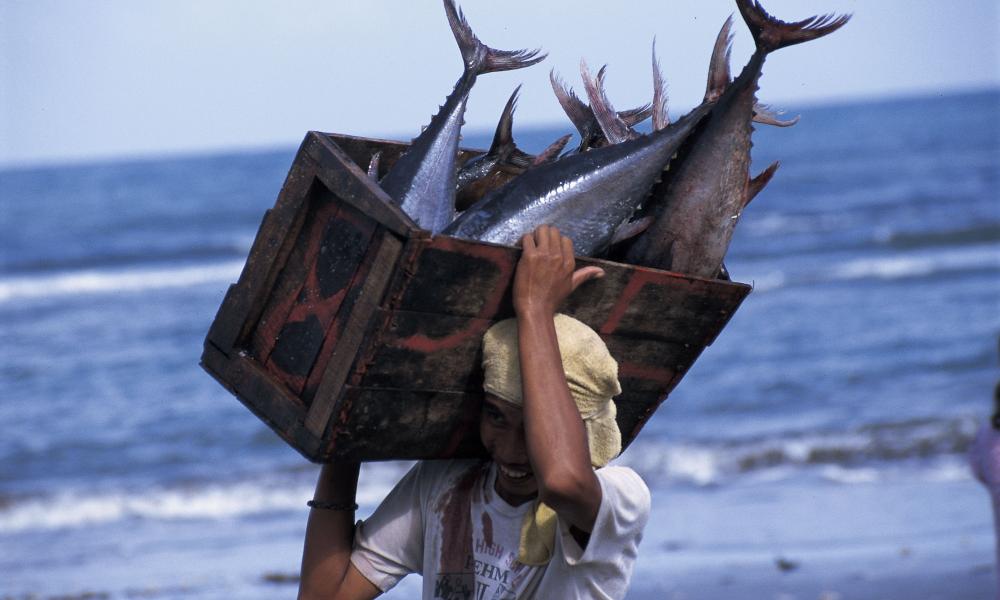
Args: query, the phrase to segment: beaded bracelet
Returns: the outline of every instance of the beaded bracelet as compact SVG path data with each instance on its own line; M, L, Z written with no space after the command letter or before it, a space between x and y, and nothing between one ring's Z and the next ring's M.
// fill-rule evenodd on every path
M349 504L343 503L329 502L313 500L309 500L306 505L311 508L327 510L346 511L356 511L358 508L358 503L353 503Z

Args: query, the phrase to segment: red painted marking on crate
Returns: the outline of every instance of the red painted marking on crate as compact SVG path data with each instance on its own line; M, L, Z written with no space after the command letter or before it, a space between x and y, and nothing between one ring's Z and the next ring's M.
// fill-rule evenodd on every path
M633 300L648 283L652 283L662 278L662 274L636 270L631 275L613 307L610 310L607 318L598 331L604 335L610 335L614 333L620 324Z
M433 338L420 333L404 338L400 338L395 345L399 347L425 354L429 354L448 349L454 348L468 341L470 337L481 338L491 323L483 320L470 320L465 327L445 336L438 338Z
M627 378L640 379L659 383L669 386L673 381L676 376L675 370L664 368L625 362L619 363L619 378Z
M492 322L488 320L496 314L503 297L500 290L495 287L491 290L484 290L488 298L475 317L467 321L466 325L460 329L442 337L432 337L419 333L397 340L396 346L423 353L431 353L456 347L466 342L472 336L481 337ZM494 281L502 284L511 280L516 261L510 260L510 254L508 249L476 244L448 238L437 238L431 243L434 247L487 260L498 267L498 273Z

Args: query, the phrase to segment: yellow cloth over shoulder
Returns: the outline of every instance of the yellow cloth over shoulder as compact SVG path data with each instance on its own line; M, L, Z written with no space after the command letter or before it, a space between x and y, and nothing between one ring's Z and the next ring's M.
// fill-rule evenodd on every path
M583 323L567 315L557 314L554 319L563 367L571 394L579 410L586 428L592 466L603 467L621 452L621 436L616 421L616 408L612 398L621 393L617 363L598 334ZM516 318L495 323L484 335L483 345L484 391L517 405L523 405L522 387ZM518 560L523 564L536 565L548 563L553 551L556 531L556 514L550 507L536 501L536 508L528 513L522 526Z

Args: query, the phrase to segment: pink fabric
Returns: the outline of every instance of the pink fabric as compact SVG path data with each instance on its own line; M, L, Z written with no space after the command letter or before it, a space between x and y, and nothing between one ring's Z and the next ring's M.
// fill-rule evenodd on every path
M998 573L1000 573L1000 432L992 427L988 420L979 428L970 450L969 459L972 471L976 478L980 480L990 493L994 516L994 529L997 546L996 556ZM1000 600L1000 583L995 597Z
M974 474L987 488L995 500L1000 499L1000 431L993 428L989 422L985 422L979 429L973 442L970 452L970 463Z

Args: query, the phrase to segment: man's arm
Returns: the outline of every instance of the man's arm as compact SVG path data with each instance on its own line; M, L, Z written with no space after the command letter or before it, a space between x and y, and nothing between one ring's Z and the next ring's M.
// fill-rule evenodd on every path
M308 520L302 560L300 585L298 599L303 600L323 599L366 600L377 597L381 592L350 563L353 541L355 512L350 510L311 508ZM355 462L337 462L323 465L317 484L314 499L319 502L347 506L354 505L360 464Z
M550 226L540 226L533 234L522 237L523 253L515 275L514 306L518 320L518 334L524 403L524 421L527 449L539 490L540 499L570 524L585 532L591 532L601 502L601 487L591 465L586 430L565 378L554 323L554 316L558 308L575 288L588 279L603 276L603 271L595 266L576 270L571 240Z

